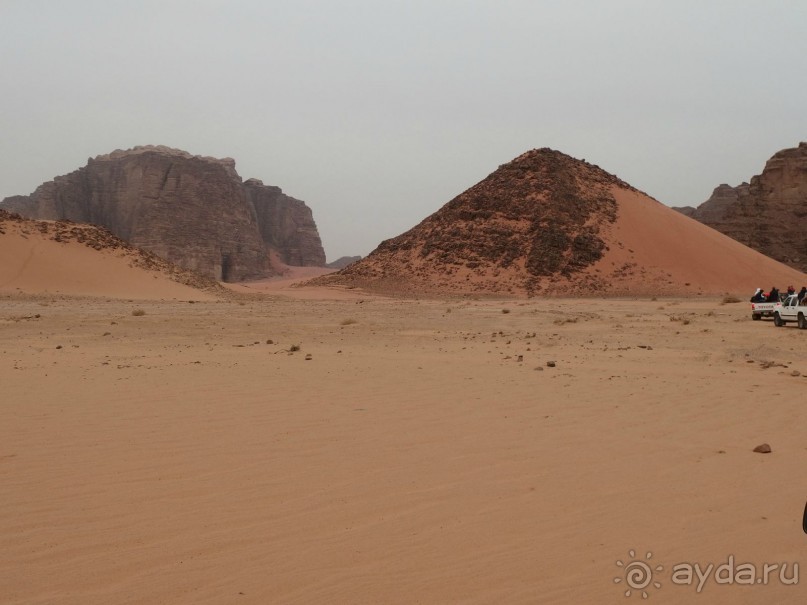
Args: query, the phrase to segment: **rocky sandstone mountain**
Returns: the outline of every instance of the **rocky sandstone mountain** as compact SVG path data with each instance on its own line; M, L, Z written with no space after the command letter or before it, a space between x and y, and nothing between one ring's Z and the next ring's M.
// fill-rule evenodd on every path
M265 186L259 180L251 179L243 183L236 171L234 160L197 156L164 146L142 146L89 159L86 166L41 185L29 196L15 196L4 200L1 207L35 219L67 220L103 226L132 245L150 251L164 259L223 281L237 281L271 274L270 251L288 265L324 266L325 255L311 211L303 202L287 196L277 187Z
M801 142L797 148L785 149L775 154L766 164L761 174L753 177L750 182L734 187L724 184L717 187L709 199L696 208L689 207L675 208L680 212L695 219L764 254L802 271L807 271L807 143Z
M685 295L752 291L759 280L800 281L807 276L769 259L729 238L670 209L599 167L546 148L527 152L504 165L408 231L382 243L369 256L336 273L314 279L311 284L356 287L401 294L594 295Z

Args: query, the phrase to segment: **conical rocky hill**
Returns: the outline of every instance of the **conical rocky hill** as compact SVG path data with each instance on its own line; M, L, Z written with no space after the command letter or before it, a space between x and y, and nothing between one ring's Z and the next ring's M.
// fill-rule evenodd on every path
M526 152L455 198L409 231L382 243L369 256L335 274L316 279L315 283L367 288L386 292L435 294L564 295L687 295L697 293L751 292L762 285L807 282L807 276L766 257L660 203L598 167L547 148Z

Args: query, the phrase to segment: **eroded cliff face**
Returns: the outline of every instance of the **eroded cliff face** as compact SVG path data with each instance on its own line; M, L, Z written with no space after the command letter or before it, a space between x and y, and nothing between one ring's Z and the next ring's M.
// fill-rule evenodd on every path
M264 185L259 179L249 179L244 184L244 190L257 218L261 236L264 242L275 250L284 263L295 266L324 266L326 262L325 254L311 210L304 202L285 195L279 187Z
M244 184L236 172L234 160L195 156L182 151L160 146L145 146L89 159L85 167L41 185L29 196L16 196L4 200L2 207L32 218L76 221L103 226L133 245L148 250L169 261L224 281L237 281L265 276L273 272L269 259L269 248L275 249L287 264L324 265L325 257L310 209L302 202L283 195L278 188L263 188L277 191L272 212L266 212L262 203L253 201L255 187Z
M777 152L767 163L762 173L752 178L750 182L734 187L724 184L716 188L710 198L695 209L689 207L676 209L701 222L764 254L802 271L807 271L807 143L801 142L798 147Z

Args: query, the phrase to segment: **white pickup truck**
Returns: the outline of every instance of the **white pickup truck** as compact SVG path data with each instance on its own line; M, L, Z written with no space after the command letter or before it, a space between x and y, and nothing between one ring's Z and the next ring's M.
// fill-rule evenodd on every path
M751 309L752 313L751 316L752 320L759 320L763 317L769 317L773 315L775 306L780 303L770 301L772 302L751 302Z
M807 329L807 305L799 305L798 295L790 295L784 302L776 303L773 310L774 324L778 327L782 327L788 322L797 322L799 328L803 329Z

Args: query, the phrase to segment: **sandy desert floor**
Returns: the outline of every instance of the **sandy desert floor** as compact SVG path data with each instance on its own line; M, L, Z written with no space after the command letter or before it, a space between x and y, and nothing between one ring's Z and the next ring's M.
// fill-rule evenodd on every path
M9 296L0 298L0 596L1 603L118 604L189 603L626 603L643 600L637 587L627 599L625 565L651 552L654 582L644 587L652 603L804 603L807 584L783 585L776 571L765 585L717 584L711 576L701 590L672 582L672 567L679 563L772 563L807 563L807 537L800 527L807 489L807 400L807 332L749 320L748 303L724 304L716 298L570 301L392 300L342 291L338 299L280 296L227 301L172 302ZM765 441L773 447L768 455L751 452Z

